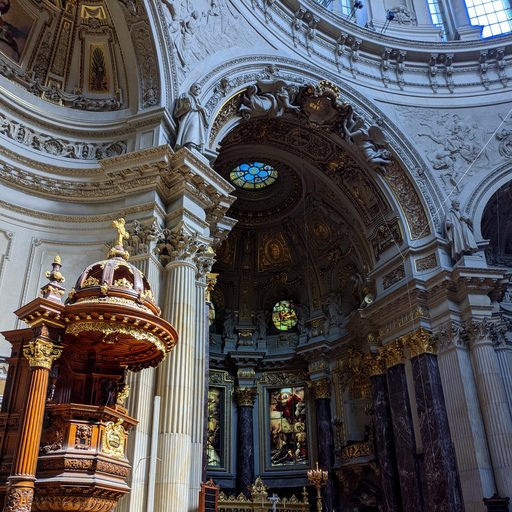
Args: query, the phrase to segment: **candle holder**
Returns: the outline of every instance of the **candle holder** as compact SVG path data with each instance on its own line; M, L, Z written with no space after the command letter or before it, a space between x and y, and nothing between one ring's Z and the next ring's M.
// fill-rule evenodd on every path
M326 485L328 478L328 472L321 470L318 466L318 462L316 462L316 469L308 470L308 474L307 472L309 482L316 488L317 492L317 511L322 512L322 505L321 490L322 486Z

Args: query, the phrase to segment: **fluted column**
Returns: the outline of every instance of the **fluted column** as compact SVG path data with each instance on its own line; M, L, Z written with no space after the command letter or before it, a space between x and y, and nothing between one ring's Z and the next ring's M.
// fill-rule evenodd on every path
M492 337L493 333L493 325L485 320L469 322L466 329L469 336L477 389L485 427L487 440L498 494L502 497L510 497L512 493L512 421L506 398L502 379L500 374Z
M23 350L24 355L29 361L29 379L27 391L24 400L23 409L13 462L4 505L4 512L30 512L33 498L35 478L47 391L49 374L54 360L61 356L62 349L53 343L59 337L55 329L43 326L38 329L40 335L31 340ZM56 336L49 335L52 330Z
M194 348L194 358L192 382L192 412L194 420L192 424L191 447L190 491L189 506L190 510L197 510L199 503L199 493L201 489L200 485L203 480L203 473L206 469L205 463L204 436L208 386L206 356L209 341L208 332L208 307L206 303L207 275L213 263L214 252L209 246L206 251L200 252L194 260L197 268L196 279L196 342Z
M325 511L339 510L339 501L336 494L334 484L334 480L332 472L334 449L334 441L332 427L331 409L330 405L332 393L332 382L326 378L322 378L311 382L311 387L315 405L317 438L318 468L328 472L329 476L327 483L322 489L322 497Z
M473 370L467 341L462 334L462 330L455 324L448 324L440 328L436 335L439 345L438 363L441 377L452 439L454 443L461 486L466 510L481 512L486 510L481 497L492 496L496 490L491 466L491 462L485 435L485 429L479 403Z
M179 337L176 347L158 368L157 383L157 394L162 397L160 419L159 448L155 494L155 510L166 510L171 503L174 510L189 511L189 493L193 400L192 389L194 366L194 345L196 341L196 296L195 278L197 270L193 260L200 244L195 235L187 233L181 225L175 230L167 233L165 243L167 262L164 274L163 299L163 316L175 327Z
M509 361L512 361L512 349L510 345L506 343L506 339L502 330L499 331L496 341L495 349L498 365L503 382L505 394L509 408L512 415L512 374L510 370L511 367Z
M410 350L416 400L424 458L426 486L428 493L425 499L427 510L434 510L440 512L463 512L464 508L459 490L459 485L455 460L438 364L435 344L431 334L425 329L421 329L406 339L407 345Z
M381 350L385 358L387 369L387 381L391 414L392 419L398 471L403 510L405 512L423 512L423 500L418 467L417 450L405 371L403 347L399 339Z
M248 489L254 482L254 444L253 421L253 408L256 396L256 388L244 387L238 387L235 391L235 398L238 405L238 420L237 453L237 494L241 492L249 498L251 493Z
M373 416L374 420L375 442L381 477L383 496L383 512L398 512L402 510L395 444L393 436L393 428L391 415L390 402L386 378L386 368L382 356L369 357L369 372L372 385Z
M156 389L156 369L149 368L137 373L129 373L127 382L130 387L130 393L125 405L131 416L137 418L139 422L132 431L128 439L127 450L127 458L132 462L133 468L126 481L132 490L121 498L116 508L116 512L123 512L143 510L150 510L148 502L148 479L151 457L158 455L150 453L150 444L154 413L154 397ZM130 237L125 244L130 254L130 262L140 270L151 284L153 293L156 303L160 305L160 293L162 277L162 266L153 253L156 240L156 226L155 221L143 223L135 221L128 230Z

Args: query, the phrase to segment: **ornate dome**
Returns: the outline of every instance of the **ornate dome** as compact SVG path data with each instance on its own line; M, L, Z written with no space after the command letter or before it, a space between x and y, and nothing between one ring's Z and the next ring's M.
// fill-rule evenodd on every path
M116 245L110 252L107 259L88 266L79 277L66 302L67 338L66 342L74 351L78 357L85 352L90 355L92 351L99 358L115 358L123 361L131 371L136 371L151 366L156 366L175 345L178 337L174 328L160 317L161 310L155 303L151 286L141 271L126 261L129 256L122 244L122 240L129 237L124 228L124 219L113 222L119 233Z

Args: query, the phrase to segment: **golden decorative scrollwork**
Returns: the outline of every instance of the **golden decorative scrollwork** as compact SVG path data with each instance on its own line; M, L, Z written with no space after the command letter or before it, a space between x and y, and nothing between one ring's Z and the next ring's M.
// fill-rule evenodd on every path
M115 423L111 421L106 423L102 446L102 450L103 452L116 458L123 458L124 454L125 434L126 430L122 425L122 420L120 419Z
M345 460L355 459L356 458L369 456L373 454L373 444L370 442L357 442L359 443L354 443L347 446L342 449L342 459Z
M257 392L256 388L252 388L238 387L235 391L235 397L237 402L239 406L248 406L252 407L254 404Z
M66 333L77 336L81 333L86 331L101 332L106 337L118 334L122 334L130 336L141 341L147 341L155 346L160 351L165 354L166 352L164 343L155 335L138 328L130 326L118 324L111 324L100 322L76 322L66 328Z
M365 357L364 364L370 377L373 376L385 374L386 370L386 365L385 358L381 355L370 355L370 354Z
M23 348L23 354L28 359L30 367L42 367L50 370L54 361L59 358L62 352L62 348L57 346L50 342L39 338L35 338L37 339L30 341L28 345Z
M126 383L119 392L117 396L116 403L116 404L121 405L123 405L124 401L128 398L130 391L130 386Z
M89 276L87 279L86 278L82 284L82 287L86 287L99 285L99 279L96 278L92 276Z
M133 288L133 284L125 278L123 278L114 281L114 285L117 286L127 288Z

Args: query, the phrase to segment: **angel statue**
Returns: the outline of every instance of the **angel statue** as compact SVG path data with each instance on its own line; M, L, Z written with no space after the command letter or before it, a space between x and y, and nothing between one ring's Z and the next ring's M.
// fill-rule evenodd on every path
M265 115L269 117L280 117L286 109L299 110L300 106L295 106L291 104L297 92L297 87L293 85L288 85L282 80L273 81L267 80L258 80L256 85L249 86L246 95L242 101L243 103L240 108L240 112L245 119L257 116Z
M385 166L391 163L391 154L387 149L378 147L378 145L384 145L386 141L381 129L376 125L372 125L366 130L364 126L364 119L355 116L352 110L345 120L343 124L346 140L350 144L363 153L367 162L374 167L384 172L386 171Z

